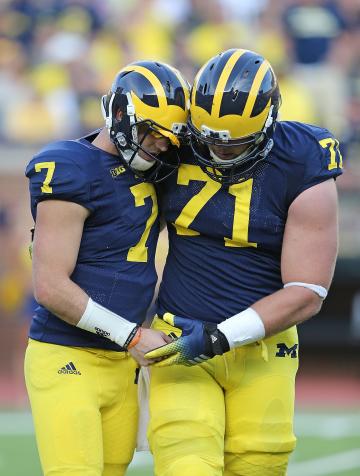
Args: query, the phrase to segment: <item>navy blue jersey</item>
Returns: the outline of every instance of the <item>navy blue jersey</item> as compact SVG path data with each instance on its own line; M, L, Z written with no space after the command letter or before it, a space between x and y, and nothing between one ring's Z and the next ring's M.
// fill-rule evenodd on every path
M85 222L77 262L71 278L76 283L95 301L132 322L142 323L152 298L157 278L154 263L155 251L159 230L157 198L154 185L138 180L133 173L121 166L117 156L107 153L94 146L90 142L95 136L77 140L56 142L45 147L27 166L26 174L30 182L31 206L32 214L36 223L36 206L42 200L54 199L74 202L88 209L91 213ZM36 311L30 329L30 337L37 340L64 345L95 347L107 349L120 350L118 345L106 339L68 324L40 305Z
M327 130L295 122L279 122L275 131L273 148L266 160L259 164L252 178L242 183L224 186L212 180L196 163L189 148L182 149L182 162L178 171L163 184L160 190L162 208L168 225L169 237L169 251L158 296L158 312L167 311L184 316L218 323L243 310L261 298L278 290L283 286L280 269L280 260L284 230L289 206L300 193L312 186L341 174L342 161L337 142Z

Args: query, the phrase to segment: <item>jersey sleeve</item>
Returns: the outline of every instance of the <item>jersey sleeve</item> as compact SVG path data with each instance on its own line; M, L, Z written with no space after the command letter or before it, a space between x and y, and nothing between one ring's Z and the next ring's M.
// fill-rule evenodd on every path
M28 164L25 174L28 178L31 198L31 204L33 212L39 202L44 200L53 199L75 202L92 211L96 208L91 196L91 180L87 173L86 168L82 168L70 158L60 153L50 153L37 156Z
M303 180L298 190L298 194L307 189L313 186L331 178L335 178L342 174L343 161L339 145L339 141L326 129L319 129L312 137L308 139L308 143L304 150L305 154L305 163Z

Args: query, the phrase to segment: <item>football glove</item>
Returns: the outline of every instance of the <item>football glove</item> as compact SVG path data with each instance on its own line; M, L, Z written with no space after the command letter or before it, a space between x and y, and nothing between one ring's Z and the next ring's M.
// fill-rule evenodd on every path
M230 350L229 344L224 334L218 329L216 324L191 319L174 315L169 313L165 313L162 318L166 322L174 327L182 330L182 335L170 343L155 349L145 354L145 358L154 359L162 358L162 360L153 364L157 367L162 367L176 364L180 364L190 366L199 364L217 355L221 355Z

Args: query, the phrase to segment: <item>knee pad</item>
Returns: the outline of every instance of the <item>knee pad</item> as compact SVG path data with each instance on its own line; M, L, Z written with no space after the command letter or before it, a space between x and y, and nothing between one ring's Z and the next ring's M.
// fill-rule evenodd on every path
M288 461L291 453L247 453L243 454L225 454L225 467L224 476L286 476Z
M202 458L198 456L192 455L176 458L176 455L173 461L164 468L155 468L155 475L162 476L222 476L223 472L222 466L215 467L214 464L206 461Z
M59 466L54 469L44 469L44 476L99 476L103 474L101 468L91 468L83 466Z

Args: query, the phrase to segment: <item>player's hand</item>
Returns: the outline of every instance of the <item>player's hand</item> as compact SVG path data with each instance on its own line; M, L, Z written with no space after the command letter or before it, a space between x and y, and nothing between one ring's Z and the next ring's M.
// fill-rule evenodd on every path
M182 335L168 344L153 350L144 355L146 359L163 359L155 364L156 368L175 364L180 364L189 366L201 363L217 355L221 355L230 349L228 341L222 332L218 329L216 324L185 318L168 313L163 314L163 320L169 324L177 328L182 330Z
M167 343L172 342L172 338L167 335L163 332L150 329L146 328L141 328L141 334L140 339L137 344L127 350L137 362L142 366L148 366L154 363L160 359L152 358L149 359L144 357L145 353L157 347L166 345Z

